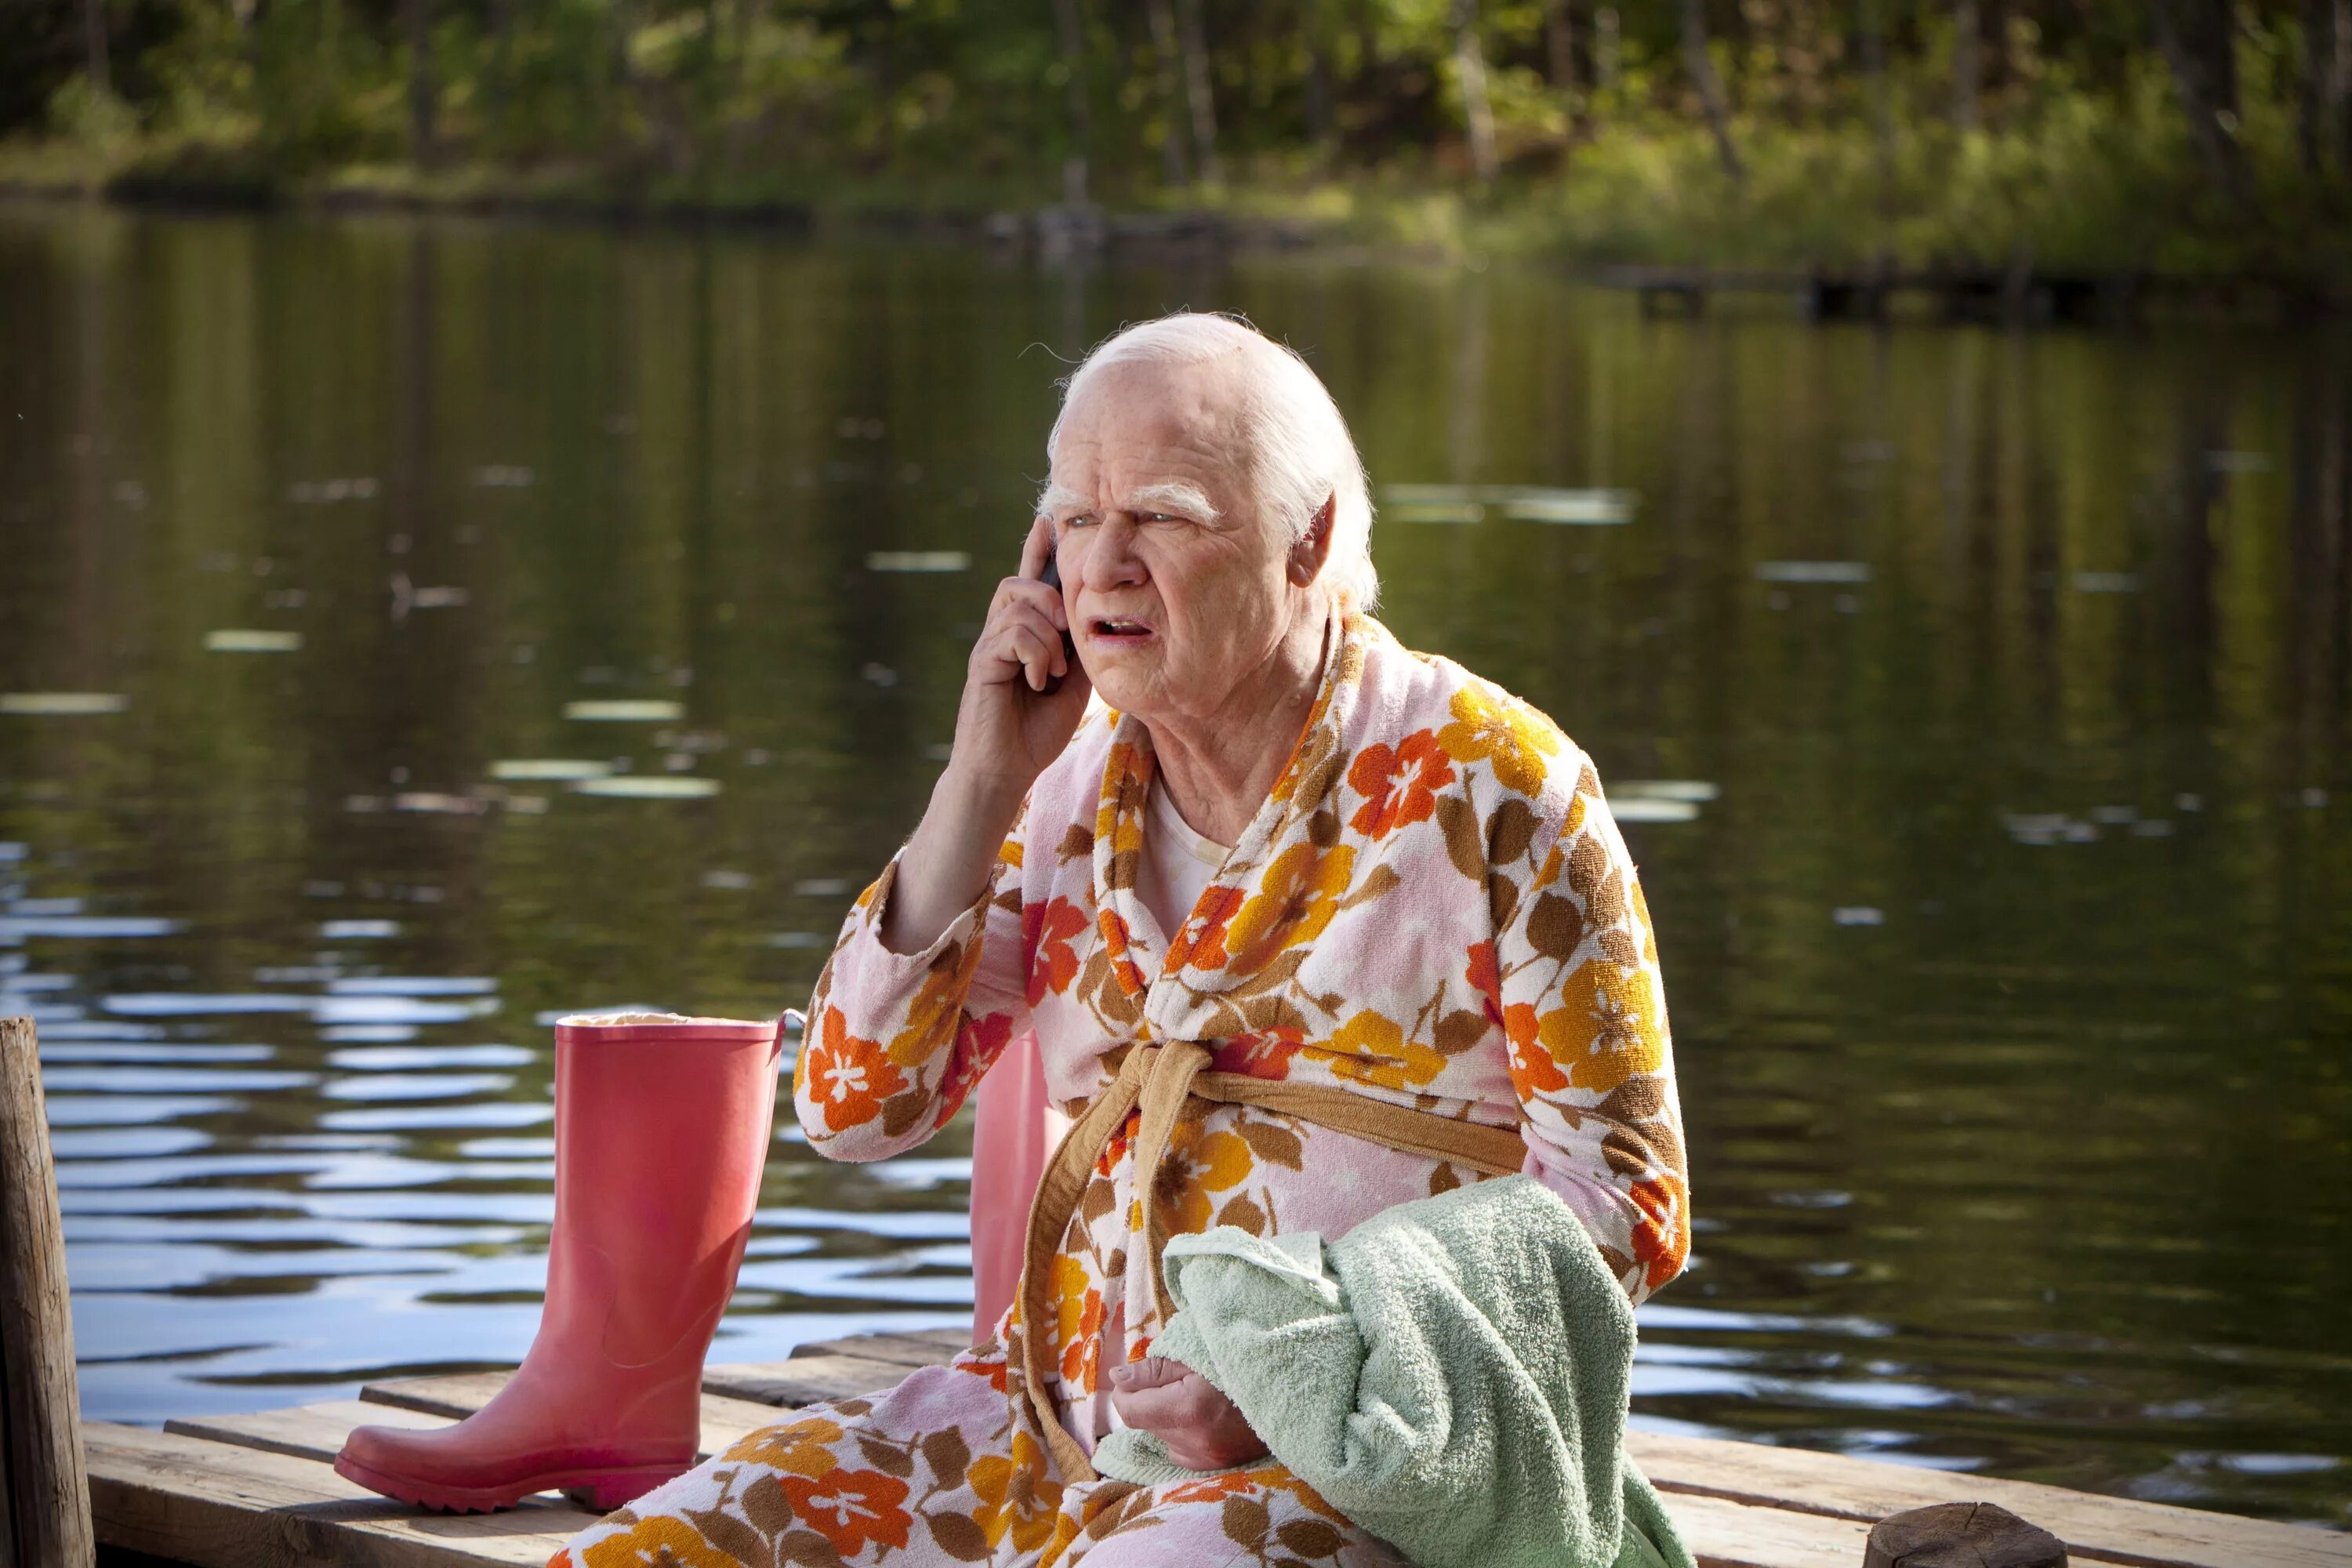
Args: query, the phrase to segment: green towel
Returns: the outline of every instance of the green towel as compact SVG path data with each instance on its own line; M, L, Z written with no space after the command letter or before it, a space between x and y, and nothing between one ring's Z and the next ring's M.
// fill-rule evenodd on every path
M1264 1239L1231 1226L1169 1240L1162 1268L1178 1311L1150 1349L1197 1370L1238 1406L1276 1457L1356 1523L1427 1568L1691 1568L1694 1559L1622 1446L1635 1333L1633 1310L1580 1224L1556 1195L1528 1176L1513 1175L1384 1210L1328 1247L1312 1232ZM1101 1439L1093 1460L1101 1474L1145 1484L1192 1478L1150 1433L1122 1427Z

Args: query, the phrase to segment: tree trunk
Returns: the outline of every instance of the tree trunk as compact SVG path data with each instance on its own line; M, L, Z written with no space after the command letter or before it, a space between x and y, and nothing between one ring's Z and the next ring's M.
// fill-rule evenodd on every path
M1185 110L1180 83L1180 54L1171 0L1147 0L1148 19L1153 42L1158 89L1164 123L1161 149L1164 179L1173 187L1190 184L1186 146Z
M1725 174L1737 185L1744 183L1745 172L1731 137L1727 100L1709 51L1703 0L1681 0L1681 29L1686 68L1700 97Z
M2150 10L2157 44L2171 72L2181 106L2200 154L2217 188L2242 217L2252 215L2251 186L2236 132L2238 125L2233 22L2228 0L2151 0Z
M754 47L754 38L765 12L760 0L735 0L733 30L734 41L731 78L732 86L740 89L747 78Z
M1965 132L1978 130L1979 123L1979 103L1982 82L1981 16L1979 0L1958 0L1955 6L1952 120L1956 127Z
M1202 0L1181 0L1181 39L1196 163L1203 182L1214 185L1223 184L1222 163L1217 146L1217 132L1211 65L1202 17Z
M1595 9L1593 51L1594 82L1597 94L1608 95L1615 93L1620 79L1621 51L1620 42L1621 35L1619 13L1613 5L1601 5Z
M320 0L319 91L331 95L340 92L341 75L340 43L341 0ZM247 0L252 13L258 14L258 0Z
M2352 0L2305 0L2301 12L2305 43L2298 137L2304 167L2316 175L2347 146L2346 64L2352 52Z
M1455 0L1454 21L1456 33L1457 65L1467 133L1475 174L1481 184L1491 184L1498 174L1492 117L1479 34L1477 0Z
M1546 0L1544 15L1549 83L1556 89L1571 90L1577 86L1574 56L1574 22L1571 0Z
M1581 105L1575 56L1574 0L1547 0L1545 10L1545 29L1549 84L1563 99L1569 128L1572 134L1581 118Z
M428 0L402 0L403 16L412 58L408 91L414 162L420 167L430 168L436 162L436 115L437 105Z
M1063 163L1064 200L1072 205L1085 205L1088 200L1091 125L1086 67L1084 28L1078 0L1055 0L1058 48L1066 74L1066 87L1072 145Z
M487 125L494 140L504 142L512 69L513 0L490 0L489 22L492 37L492 50L485 95Z
M2301 9L2303 56L2298 110L2297 137L2301 161L2306 172L2317 174L2323 167L2324 151L2328 139L2326 88L2333 59L2333 0L2305 0Z
M1318 3L1309 5L1307 20L1308 60L1306 108L1309 140L1319 153L1328 153L1335 136L1332 71L1326 6Z
M101 94L110 93L110 68L107 21L104 0L82 0L86 58L85 74L92 88Z
M2336 0L2333 36L2335 45L2330 93L2335 116L2337 169L2339 175L2352 180L2352 0Z
M1860 52L1873 121L1874 166L1880 228L1879 265L1882 271L1891 266L1895 203L1895 136L1886 71L1885 45L1880 0L1860 0Z

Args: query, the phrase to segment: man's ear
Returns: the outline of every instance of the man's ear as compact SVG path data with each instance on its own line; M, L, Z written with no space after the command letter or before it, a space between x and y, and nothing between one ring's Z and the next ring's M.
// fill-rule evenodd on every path
M1288 560L1288 578L1296 586L1305 586L1314 582L1328 559L1332 539L1337 496L1329 495L1309 520L1307 528L1291 548Z

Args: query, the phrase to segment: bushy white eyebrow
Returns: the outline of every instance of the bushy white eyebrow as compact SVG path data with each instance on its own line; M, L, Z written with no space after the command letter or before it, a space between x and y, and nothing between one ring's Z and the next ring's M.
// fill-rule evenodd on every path
M1049 481L1041 492L1035 503L1036 515L1060 518L1066 512L1084 510L1089 503L1087 498L1076 490L1056 481Z
M1125 497L1126 510L1133 511L1153 511L1188 516L1207 523L1216 521L1220 512L1198 487L1184 482L1163 482L1141 487Z
M1124 510L1184 515L1204 522L1213 522L1222 514L1198 487L1177 480L1141 486L1123 498ZM1036 514L1056 518L1090 510L1092 503L1087 496L1055 480L1047 484L1035 502Z

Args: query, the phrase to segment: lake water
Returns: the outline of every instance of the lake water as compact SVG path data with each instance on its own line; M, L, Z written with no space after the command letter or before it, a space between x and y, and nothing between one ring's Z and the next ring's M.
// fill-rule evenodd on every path
M970 637L1025 525L1063 362L1121 321L1181 306L1236 308L1308 352L1353 422L1377 486L1558 487L1572 495L1393 490L1375 540L1391 626L1530 697L1592 752L1624 819L1660 928L1700 1218L1692 1269L1644 1312L1636 1421L2352 1527L2352 352L2342 339L2158 326L2132 333L1806 326L1772 300L1667 322L1552 276L1276 258L1055 268L955 250L452 222L164 217L0 207L0 1008L40 1020L89 1411L137 1421L345 1395L368 1377L512 1363L534 1331L550 1202L550 1016L626 1003L757 1016L803 1003L845 904L914 822L945 754ZM958 1323L969 1306L967 1131L961 1122L912 1159L838 1168L781 1130L749 1262L713 1358L758 1361L845 1329ZM599 763L624 791L707 779L699 799L598 795L497 765L533 758ZM566 717L569 703L670 703L638 721Z

